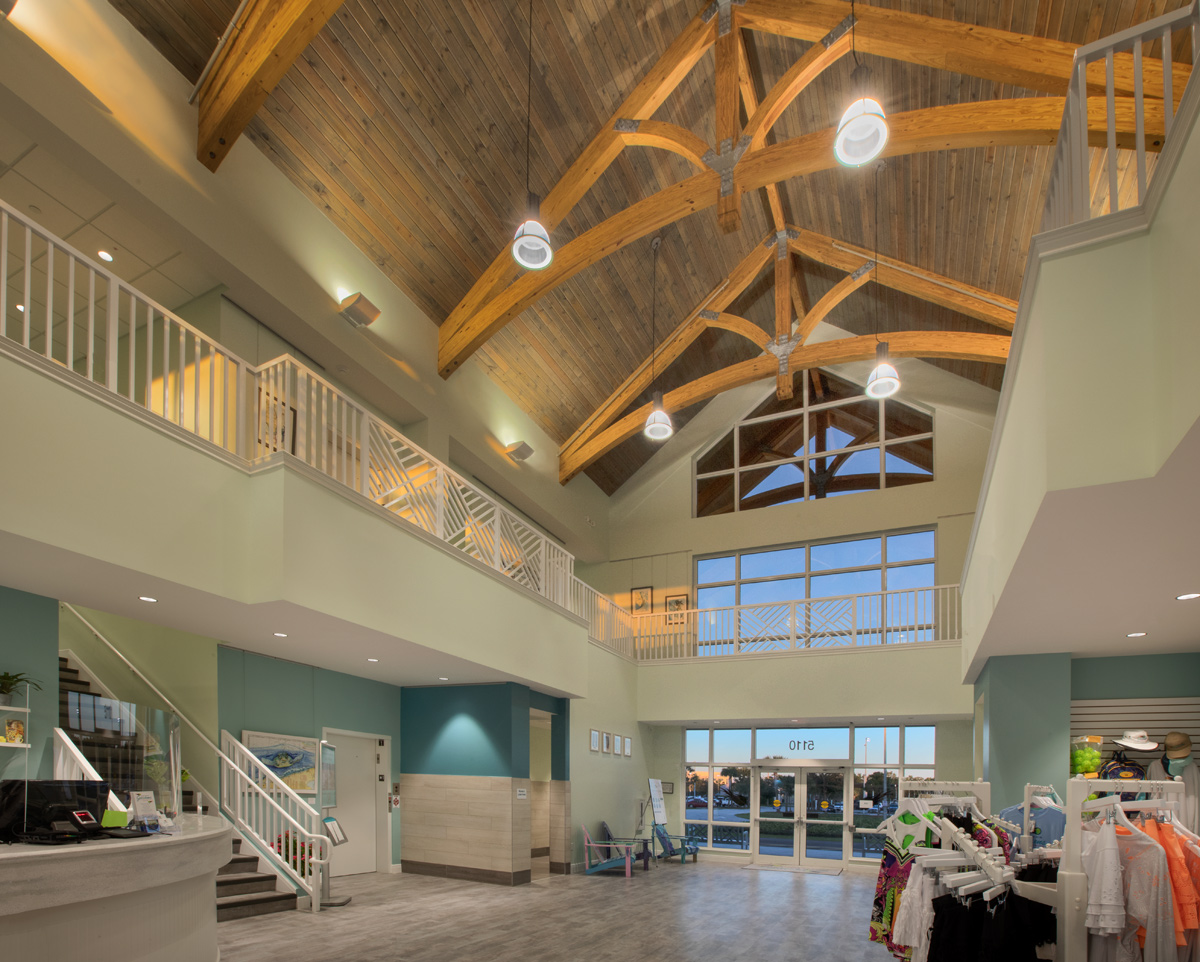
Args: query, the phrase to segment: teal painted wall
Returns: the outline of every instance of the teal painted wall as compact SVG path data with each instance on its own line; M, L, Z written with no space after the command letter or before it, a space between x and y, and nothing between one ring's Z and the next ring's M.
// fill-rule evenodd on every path
M529 689L513 683L493 685L453 686L403 689L401 771L407 774L461 775L529 778Z
M400 770L402 689L384 683L221 646L218 650L218 716L220 727L240 739L243 729L320 738L323 727L391 737L392 745L390 781L395 781ZM392 863L400 862L400 821L398 809L392 813Z
M1069 653L1029 656L990 657L975 686L975 697L984 696L983 774L991 784L993 811L1022 801L1025 783L1052 784L1062 793L1069 774L1069 733L1072 668Z
M0 586L0 671L27 674L42 686L42 691L30 689L29 713L0 714L0 719L26 719L26 737L31 745L30 749L0 748L0 778L25 778L27 762L29 778L50 778L53 774L53 729L59 725L58 708L58 604L56 600ZM18 692L13 699L14 706L25 707L24 692Z
M1079 700L1114 698L1200 697L1200 653L1181 653L1138 656L1095 658L1077 658L1071 661L1071 698Z

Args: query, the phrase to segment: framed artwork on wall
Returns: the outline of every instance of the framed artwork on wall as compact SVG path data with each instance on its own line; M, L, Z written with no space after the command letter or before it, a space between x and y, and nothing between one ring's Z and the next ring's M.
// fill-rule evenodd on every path
M661 783L662 787L663 794L674 794L674 786L673 782L665 782L665 781Z
M622 743L621 736L614 733L612 734L613 748L613 754L619 756L622 750Z
M600 734L598 730L592 729L590 732L590 750L596 752L600 751Z
M299 794L316 794L317 757L320 739L243 730L242 742L264 768L269 771Z
M626 757L630 757L632 753L632 737L625 737L624 742L624 754Z
M652 586L631 588L630 611L634 614L649 614L653 612L653 591Z
M602 736L603 740L602 749L602 753L611 753L611 734L605 731Z
M670 595L666 596L665 603L665 610L667 614L667 624L683 624L686 616L684 614L688 607L689 595L685 593L684 594Z

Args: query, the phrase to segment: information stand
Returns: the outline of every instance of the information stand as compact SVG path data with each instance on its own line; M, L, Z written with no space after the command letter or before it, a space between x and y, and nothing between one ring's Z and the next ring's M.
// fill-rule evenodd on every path
M326 813L328 809L336 807L337 802L336 781L336 747L323 739L320 744L319 761L317 771L317 794L319 806L323 813L322 823L323 829L333 848L343 844L347 841L346 834L335 817ZM320 907L340 907L348 904L353 898L349 896L333 899L331 891L332 857L323 872Z

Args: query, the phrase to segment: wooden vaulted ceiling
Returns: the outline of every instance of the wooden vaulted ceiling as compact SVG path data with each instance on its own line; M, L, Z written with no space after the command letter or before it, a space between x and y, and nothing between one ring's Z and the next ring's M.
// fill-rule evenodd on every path
M993 29L1078 45L1184 5L1182 0L896 0L857 5L859 59L869 67L871 86L891 117L908 115L911 152L889 157L883 167L851 170L809 161L849 100L853 57L836 58L781 114L763 145L790 144L753 160L764 184L784 172L777 188L758 186L748 163L739 166L740 214L708 188L679 205L699 212L615 229L598 257L589 242L631 206L707 171L677 151L655 149L650 125L620 150L552 230L558 267L586 264L550 279L518 280L504 252L525 207L526 0L254 0L267 14L300 7L293 29L276 28L276 44L304 49L279 79L264 60L258 80L270 95L201 108L201 150L229 148L242 109L248 137L443 329L441 371L447 377L461 363L477 363L563 447L563 479L583 470L611 494L655 449L631 429L651 396L648 378L636 376L651 353L649 236L660 232L658 339L693 321L681 353L654 380L669 402L702 400L727 383L731 364L746 376L771 377L778 363L762 347L776 332L775 257L713 319L694 321L733 270L788 225L789 305L800 323L832 291L826 321L854 336L894 331L893 352L918 354L962 377L999 388L1002 326L910 282L916 270L941 276L1011 315L1032 235L1040 220L1061 103L1055 78L1069 68L1070 48L1026 42L994 56L1009 67L976 69L967 42L976 28ZM532 189L546 197L680 36L707 29L712 36L651 117L683 129L694 154L718 143L717 128L738 134L764 96L851 7L836 0L733 0L733 36L722 42L718 15L704 28L707 0L534 0ZM236 0L111 0L191 81L197 79L234 11ZM979 145L944 151L920 110L1010 100L1002 124L1027 128L1020 137L1001 132L962 139ZM886 20L891 10L969 25L934 24L914 55L896 59L902 22ZM793 351L793 365L837 363L870 351L866 339ZM939 359L918 332L955 332L978 336ZM472 319L503 313L513 315L463 349ZM879 240L880 275L846 281ZM487 289L476 283L496 260L500 282ZM697 409L684 407L673 414L678 426ZM728 64L736 64L736 91L731 100ZM967 114L970 130L983 129L978 112ZM1013 125L1012 112L1038 120Z

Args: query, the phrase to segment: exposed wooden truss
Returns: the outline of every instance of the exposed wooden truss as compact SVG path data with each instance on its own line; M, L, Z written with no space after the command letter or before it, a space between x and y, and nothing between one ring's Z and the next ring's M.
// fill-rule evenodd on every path
M776 184L788 179L832 167L832 128L769 147L764 140L774 122L804 86L846 52L848 6L840 0L750 0L736 6L720 0L696 15L548 195L542 209L542 222L552 231L629 143L657 145L706 164L706 169L627 208L564 245L547 271L520 276L504 249L445 320L439 332L439 373L446 378L485 341L553 287L636 239L705 207L716 206L722 228L733 230L740 225L740 197L744 191L765 188L776 225L784 218ZM1059 41L874 7L856 9L854 44L863 52L1052 93L1065 92L1076 46ZM1056 137L1064 103L1054 97L936 107L892 116L887 156L967 147L1051 144ZM678 128L642 125L710 47L716 46L714 106L718 143L701 154L702 142ZM758 105L748 73L741 27L816 42ZM1132 57L1125 55L1113 61L1120 145L1132 144L1134 133ZM1146 129L1151 150L1161 144L1163 126L1161 104L1155 109L1152 90L1161 90L1161 63L1147 62ZM1103 126L1102 104L1088 122L1098 144ZM1103 64L1087 75L1092 89L1103 90ZM738 90L749 117L743 134L739 134ZM1177 64L1175 90L1183 90L1188 68Z
M560 480L564 483L633 432L603 447L597 444L598 439L611 438L609 430L622 411L708 327L721 328L742 335L764 351L761 356L699 379L669 394L679 400L692 385L703 383L726 383L716 376L736 370L735 382L678 406L676 410L724 391L775 373L780 397L790 397L793 376L802 366L813 367L812 356L801 353L815 328L844 299L870 281L945 305L1010 332L1015 321L1016 302L889 258L876 258L859 248L813 232L787 228L756 246L663 341L660 347L613 392L560 449ZM791 267L790 250L850 272L793 325L790 312ZM775 273L776 330L774 337L753 323L724 311L773 260ZM920 353L927 348L943 350L947 341L912 341L913 356L936 356L995 361L998 341L964 341L966 353ZM974 354L978 343L988 344L988 355L982 359ZM819 345L820 349L860 340L852 338ZM892 349L893 356L904 356Z
M199 91L199 110L197 158L214 173L274 88L324 25L342 4L344 0L250 0Z
M966 359L991 363L1006 363L1011 340L1010 336L943 331L907 331L888 333L889 352L892 357L926 357ZM732 365L692 381L663 395L663 407L670 414L737 387L769 377L776 372L777 362L773 356L766 355ZM634 410L571 451L560 453L560 482L565 483L613 448L641 431L652 407L647 403ZM787 358L792 371L874 359L877 341L874 336L856 336L795 348Z

